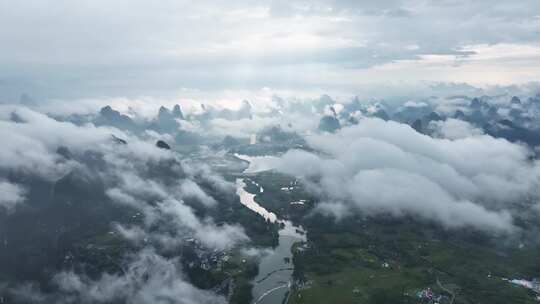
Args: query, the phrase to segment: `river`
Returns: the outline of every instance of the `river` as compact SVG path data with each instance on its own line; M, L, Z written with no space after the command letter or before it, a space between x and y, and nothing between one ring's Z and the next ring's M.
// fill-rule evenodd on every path
M236 191L240 198L242 204L271 222L283 224L283 228L279 232L279 245L269 253L262 257L259 266L259 273L253 281L253 304L279 304L283 303L288 294L293 282L293 273L292 254L291 250L294 243L298 242L305 241L305 233L299 233L299 231L303 231L301 227L295 227L290 221L279 219L274 213L270 212L253 200L256 194L251 194L244 189L246 184L243 178L236 179ZM254 165L258 168L265 167L253 164L253 159L249 158L250 165L244 172L254 173L259 170L253 170ZM247 160L245 156L237 155L241 159ZM259 192L265 191L260 187Z

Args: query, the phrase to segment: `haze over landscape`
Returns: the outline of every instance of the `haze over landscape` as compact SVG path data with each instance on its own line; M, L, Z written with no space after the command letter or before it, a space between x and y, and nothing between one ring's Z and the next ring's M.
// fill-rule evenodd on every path
M0 303L464 303L535 303L540 301L540 1L387 0L381 1L320 0L310 1L99 1L0 1L0 138L4 144L0 150Z

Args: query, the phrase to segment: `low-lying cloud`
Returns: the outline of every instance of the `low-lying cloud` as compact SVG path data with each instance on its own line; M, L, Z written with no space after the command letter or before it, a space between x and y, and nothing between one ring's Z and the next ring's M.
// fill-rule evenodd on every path
M203 250L225 250L248 240L243 228L239 225L224 223L217 224L210 215L200 216L194 209L204 210L214 208L220 203L215 193L234 195L234 186L212 171L208 166L192 161L184 161L181 155L173 151L156 148L155 139L140 138L113 128L95 126L91 124L79 126L66 122L60 122L45 115L26 108L14 106L1 106L0 111L0 136L7 144L0 152L0 213L5 209L9 212L26 199L25 181L30 180L39 180L55 186L61 180L82 180L84 190L97 195L109 209L124 205L132 210L135 217L142 220L134 220L129 223L110 223L111 233L117 233L135 245L136 250L127 267L117 274L102 273L100 278L89 279L84 273L64 272L57 274L54 282L58 290L53 293L42 293L37 286L21 285L12 290L12 294L18 299L39 303L107 303L118 301L133 303L224 303L225 299L209 291L200 290L190 284L183 276L179 261L166 259L162 255L179 249L189 237L197 240ZM45 207L39 199L34 198L31 203L35 211ZM86 193L76 193L74 200ZM23 184L12 182L13 176ZM90 203L81 198L81 203Z
M186 281L178 261L174 259L166 259L149 248L140 252L132 257L130 263L118 274L111 274L105 273L97 279L92 279L84 275L77 274L71 271L63 272L56 274L52 282L60 291L55 294L44 294L34 286L27 285L14 289L10 292L20 299L35 303L58 303L62 304L77 303L109 303L117 301L136 304L149 303L206 304L219 304L226 303L225 299L210 292L196 288Z
M5 181L0 180L0 194L1 192L0 201L0 212L3 209L8 212L12 211L18 204L23 202L25 199L26 190L19 185L15 184Z
M513 203L532 197L537 197L540 184L540 170L537 162L529 160L530 152L526 147L503 140L480 134L454 139L433 138L417 132L407 125L378 119L364 119L356 126L345 128L336 134L315 135L308 137L308 144L323 154L294 150L285 153L274 165L280 171L301 177L326 203L319 206L319 210L338 216L345 216L355 211L370 215L415 216L424 220L437 222L448 228L473 227L480 230L509 232L515 229L511 214Z

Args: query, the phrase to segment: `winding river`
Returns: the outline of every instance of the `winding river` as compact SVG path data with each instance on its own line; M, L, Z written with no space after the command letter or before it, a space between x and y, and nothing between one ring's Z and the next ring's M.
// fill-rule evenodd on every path
M241 203L267 220L283 224L283 228L279 232L279 245L269 253L262 257L259 266L259 273L253 281L253 304L279 304L284 303L293 282L292 274L294 269L292 262L292 254L291 250L294 243L302 241L305 241L305 234L299 233L302 229L294 226L290 221L279 219L274 213L270 212L253 200L256 194L251 194L244 189L246 185L243 178L236 179L236 191L240 198ZM241 155L236 155L237 157L250 162L250 165L244 172L254 173L261 170L254 170L253 167L269 169L264 166L259 166L252 158ZM265 190L259 186L260 193Z

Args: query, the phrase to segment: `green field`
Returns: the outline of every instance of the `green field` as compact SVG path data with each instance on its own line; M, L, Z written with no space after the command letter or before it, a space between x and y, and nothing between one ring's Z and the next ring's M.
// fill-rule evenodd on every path
M282 188L294 183L295 179L275 172L264 172L249 178L264 188L255 198L260 204L284 218L289 218L306 229L308 239L307 246L300 244L295 245L294 256L296 287L290 295L289 303L430 303L425 299L418 297L417 293L428 288L436 295L441 297L439 303L488 304L537 303L535 292L502 280L516 278L531 279L540 276L540 247L530 237L523 248L518 247L515 237L493 236L470 230L446 230L429 222L421 222L408 218L395 219L388 217L351 216L339 221L311 213L316 200L309 196L302 185L298 184L293 191L283 191ZM305 205L291 206L290 202L302 199L307 200ZM251 191L256 192L257 186L247 183ZM529 224L536 222L529 220Z

